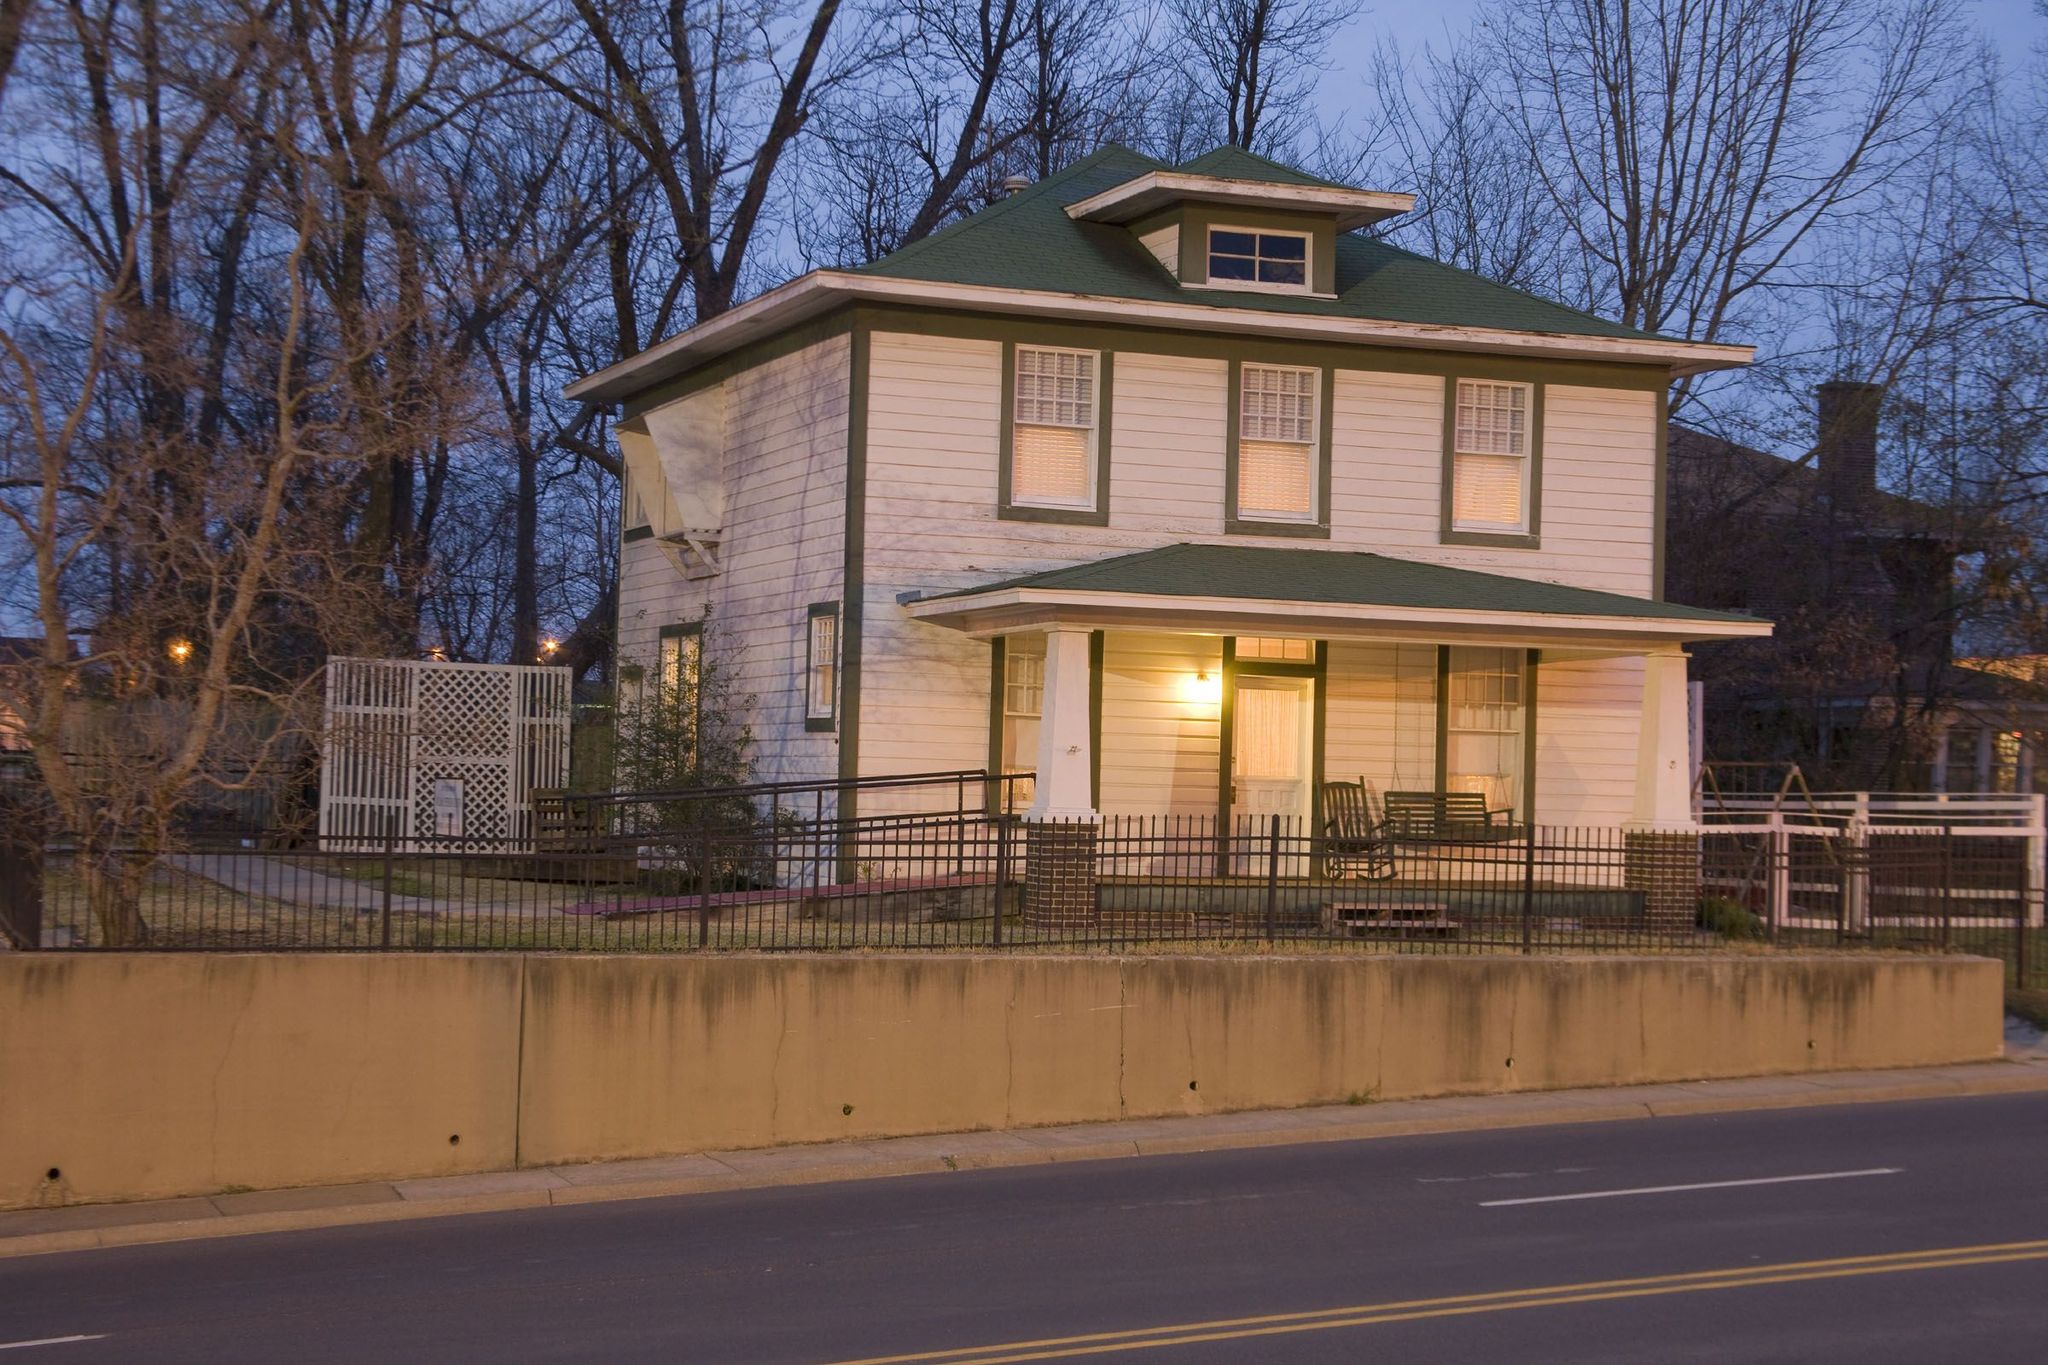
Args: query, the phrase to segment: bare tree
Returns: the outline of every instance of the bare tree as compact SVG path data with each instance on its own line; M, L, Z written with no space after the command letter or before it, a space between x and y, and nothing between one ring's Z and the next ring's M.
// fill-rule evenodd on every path
M1814 232L1849 215L1920 154L1946 125L1967 57L1953 0L1534 0L1491 7L1482 21L1487 58L1500 77L1498 104L1523 137L1529 164L1584 265L1574 298L1632 325L1713 342L1756 320L1766 294L1783 279ZM1682 407L1693 386L1680 384L1674 404Z
M1315 125L1313 102L1317 78L1327 66L1331 38L1363 11L1357 0L1172 0L1169 8L1178 36L1174 50L1183 86L1180 98L1202 115L1213 145L1217 141L1256 152L1286 155Z

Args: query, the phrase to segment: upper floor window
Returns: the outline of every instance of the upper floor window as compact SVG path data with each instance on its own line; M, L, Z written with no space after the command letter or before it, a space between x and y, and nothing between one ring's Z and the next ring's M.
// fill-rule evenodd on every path
M1099 402L1098 355L1093 352L1021 346L1016 348L1015 393L1010 502L1015 505L1072 509L1094 509Z
M663 628L658 641L658 682L662 698L666 703L695 705L701 673L702 634L699 626L691 623Z
M1241 366L1236 514L1240 519L1313 522L1316 514L1318 370L1247 364Z
M837 602L811 605L808 612L806 675L806 729L831 729L835 721L838 677L839 610Z
M1452 486L1452 527L1456 530L1520 533L1528 529L1532 385L1490 381L1459 380L1456 385Z
M1212 284L1261 286L1276 289L1307 290L1309 281L1309 237L1306 233L1261 231L1216 226L1208 231L1207 280Z

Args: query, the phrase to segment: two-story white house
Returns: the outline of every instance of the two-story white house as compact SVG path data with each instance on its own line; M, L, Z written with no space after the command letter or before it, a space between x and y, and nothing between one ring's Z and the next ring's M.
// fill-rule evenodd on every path
M576 384L570 396L619 404L626 484L618 637L620 654L674 677L690 670L705 608L741 690L752 695L761 780L822 779L983 768L1036 772L1030 816L1311 814L1322 778L1365 779L1383 790L1478 791L1523 822L1658 830L1689 826L1685 643L1769 632L1764 621L1660 601L1666 390L1676 376L1745 364L1752 350L1652 336L1500 286L1355 233L1412 207L1412 196L1336 186L1233 149L1173 167L1113 146L869 267L811 272Z

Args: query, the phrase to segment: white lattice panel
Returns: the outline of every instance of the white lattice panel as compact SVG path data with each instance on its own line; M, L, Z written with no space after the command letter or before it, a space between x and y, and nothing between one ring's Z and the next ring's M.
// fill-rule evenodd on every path
M567 785L571 680L567 668L336 657L328 665L319 828L324 847L379 848L385 841L435 838L435 783L451 780L462 783L462 848L508 852L529 847L533 833L532 790Z

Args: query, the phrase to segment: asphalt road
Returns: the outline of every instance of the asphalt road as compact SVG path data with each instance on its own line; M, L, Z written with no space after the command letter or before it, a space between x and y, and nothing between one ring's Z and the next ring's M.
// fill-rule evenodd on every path
M1594 1124L1051 1166L483 1215L0 1261L0 1360L9 1365L95 1365L99 1362L559 1361L824 1362L910 1357L926 1365L1074 1359L1114 1362L1574 1361L2035 1362L2048 1358L2048 1094Z

